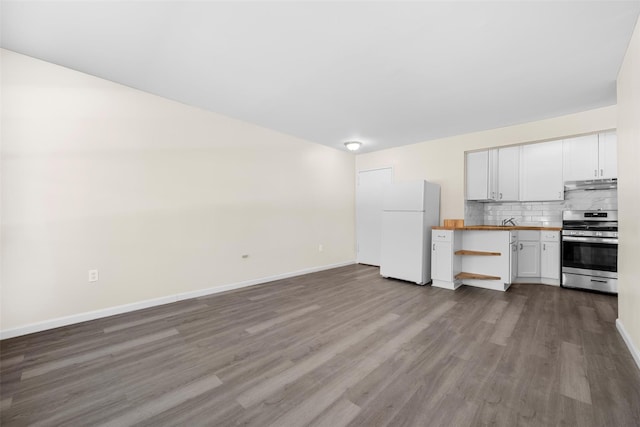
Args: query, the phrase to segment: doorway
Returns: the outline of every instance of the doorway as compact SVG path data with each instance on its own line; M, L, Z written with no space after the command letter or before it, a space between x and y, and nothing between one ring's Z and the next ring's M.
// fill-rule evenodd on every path
M384 193L387 186L392 183L392 168L382 168L373 170L359 171L357 178L356 201L356 227L357 263L378 266L380 265L382 218L382 210Z

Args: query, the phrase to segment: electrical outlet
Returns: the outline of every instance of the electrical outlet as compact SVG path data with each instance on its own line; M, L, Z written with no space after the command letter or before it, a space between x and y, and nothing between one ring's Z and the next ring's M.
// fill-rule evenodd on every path
M318 246L318 250L319 252L323 252L323 244L319 244Z
M88 271L88 281L91 282L97 282L99 279L99 274L97 269L93 269Z

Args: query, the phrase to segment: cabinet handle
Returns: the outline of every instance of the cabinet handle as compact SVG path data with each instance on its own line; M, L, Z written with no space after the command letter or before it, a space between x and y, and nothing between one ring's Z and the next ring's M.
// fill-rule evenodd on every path
M558 192L558 198L561 199L562 199L562 192Z
M546 251L546 244L543 243L543 251Z
M597 168L595 171L594 169L594 177L597 177L598 176L597 172Z
M502 193L500 191L499 195L499 199L502 199L503 197Z
M435 251L436 249L436 247L434 246L436 246L434 242L432 245L432 250Z
M523 250L523 245L524 244L520 243L520 250Z
M600 176L603 176L603 169L600 169Z

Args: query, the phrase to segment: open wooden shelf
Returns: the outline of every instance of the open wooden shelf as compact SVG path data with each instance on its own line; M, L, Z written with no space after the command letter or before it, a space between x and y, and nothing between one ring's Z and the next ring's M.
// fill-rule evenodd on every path
M476 251L472 250L457 250L459 251L455 251L455 255L476 256L501 256L501 253L499 252Z
M498 280L502 279L500 277L487 275L476 273L461 272L456 275L455 274L455 279L466 279L487 280Z

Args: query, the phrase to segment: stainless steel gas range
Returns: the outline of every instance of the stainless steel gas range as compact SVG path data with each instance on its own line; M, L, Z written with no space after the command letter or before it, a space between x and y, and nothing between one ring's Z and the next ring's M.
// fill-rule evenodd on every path
M587 289L617 294L618 218L617 211L598 211L563 211L562 252L562 286L566 287Z

